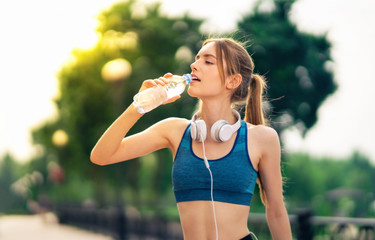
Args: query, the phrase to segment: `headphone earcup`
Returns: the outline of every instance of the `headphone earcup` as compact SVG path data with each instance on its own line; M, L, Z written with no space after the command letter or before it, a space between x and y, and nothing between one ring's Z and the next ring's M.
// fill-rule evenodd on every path
M215 140L220 142L224 142L229 140L233 133L233 131L232 127L227 121L223 120L218 120L220 121L215 122L213 126L211 128L211 137Z
M192 139L196 141L200 141L200 142L205 140L207 135L207 128L205 122L202 120L196 120L191 122L191 135Z

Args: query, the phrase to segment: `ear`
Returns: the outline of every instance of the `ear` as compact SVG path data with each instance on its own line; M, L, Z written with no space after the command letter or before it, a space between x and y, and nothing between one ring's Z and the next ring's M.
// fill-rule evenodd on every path
M226 84L226 88L231 90L235 89L241 84L242 80L242 75L237 73L238 74L234 74L229 77L227 82Z

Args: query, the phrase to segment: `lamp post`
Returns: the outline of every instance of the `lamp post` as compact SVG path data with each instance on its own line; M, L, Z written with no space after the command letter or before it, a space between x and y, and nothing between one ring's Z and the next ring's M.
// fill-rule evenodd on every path
M119 112L115 114L121 113L124 109L124 96L123 87L124 81L131 75L132 71L132 67L130 63L126 59L122 58L117 58L106 63L102 68L101 73L102 77L105 81L109 83L111 90L112 100L116 110ZM121 189L120 191L116 191L115 195L117 203L117 212L121 221L119 221L118 226L121 237L120 239L125 239L123 238L124 232L124 227L125 227L123 215L123 200L121 194ZM119 167L114 171L116 171L116 175L120 176ZM123 185L122 181L119 181L119 188L122 189Z

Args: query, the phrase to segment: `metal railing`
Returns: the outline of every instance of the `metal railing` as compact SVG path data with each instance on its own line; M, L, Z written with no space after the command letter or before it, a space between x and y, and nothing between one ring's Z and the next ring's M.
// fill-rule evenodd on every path
M298 226L297 231L297 239L300 240L326 239L333 240L375 240L375 219L365 218L334 217L329 217L313 216L311 210L303 210L298 213L297 218L297 222Z
M183 237L179 221L173 221L159 217L145 217L131 211L126 211L121 208L115 209L102 210L93 208L84 208L68 206L61 206L56 208L56 212L60 223L65 224L73 225L93 231L113 236L113 238L118 240L133 239L148 239L181 240ZM338 239L343 240L371 240L375 239L375 219L338 217L327 217L313 216L311 211L308 210L298 211L298 214L289 216L295 238L299 240L318 240L325 239L334 240ZM269 232L265 215L251 213L248 221L250 228L261 240L272 239Z

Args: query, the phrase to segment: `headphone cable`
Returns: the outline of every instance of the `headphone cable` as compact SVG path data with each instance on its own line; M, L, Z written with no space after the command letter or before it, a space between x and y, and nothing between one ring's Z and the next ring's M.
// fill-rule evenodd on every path
M204 142L203 134L201 132L200 136L201 134L203 152L204 160L206 167L208 170L210 174L211 182L211 199L213 211L214 222L215 226L216 234L216 240L218 240L218 228L217 224L216 215L215 207L213 195L213 176L209 165L208 160L206 156ZM250 232L251 235L257 240L258 240L256 236L253 232Z
M216 234L216 240L218 240L218 228L217 224L216 215L215 207L213 195L213 176L211 171L210 168L207 157L206 158L204 142L201 132L201 137L203 141L202 142L203 151L204 161L207 168L210 174L211 182L211 200L213 211L214 222L215 226Z

